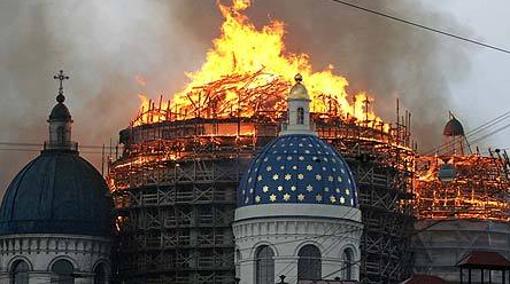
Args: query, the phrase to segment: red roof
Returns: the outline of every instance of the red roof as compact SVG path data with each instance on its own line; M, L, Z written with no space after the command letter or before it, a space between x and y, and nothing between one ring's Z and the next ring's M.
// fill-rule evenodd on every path
M401 283L402 284L446 284L447 282L441 278L436 276L426 275L421 275L417 274L419 275L414 275L410 278Z
M467 254L457 263L457 267L466 268L477 268L481 269L484 268L495 269L499 269L510 268L510 261L500 254L496 252L480 251L472 251L471 253Z

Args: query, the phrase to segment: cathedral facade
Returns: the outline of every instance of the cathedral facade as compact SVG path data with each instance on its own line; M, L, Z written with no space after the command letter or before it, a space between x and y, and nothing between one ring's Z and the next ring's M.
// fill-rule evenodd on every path
M112 201L106 184L100 173L88 162L79 155L78 146L71 138L71 127L73 122L68 107L64 104L65 98L63 93L62 80L69 78L61 71L55 78L61 81L56 103L49 117L49 140L44 143L44 148L40 155L26 165L17 175L6 190L0 209L0 283L10 284L83 283L110 283L112 266L110 257L112 244Z
M358 208L356 186L351 172L347 164L338 152L328 144L317 137L310 120L309 108L310 98L299 73L288 97L288 116L287 123L278 137L264 147L260 153L255 157L240 184L237 195L237 207L233 226L236 248L235 258L236 268L236 275L240 283L247 284L277 283L280 276L285 276L285 282L290 284L323 279L338 279L352 281L359 280L360 241L363 227L361 220L361 212Z

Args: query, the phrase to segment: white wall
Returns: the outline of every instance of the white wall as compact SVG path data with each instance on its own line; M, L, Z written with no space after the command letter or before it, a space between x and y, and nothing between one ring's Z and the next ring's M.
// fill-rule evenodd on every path
M286 282L293 284L297 282L297 276L298 252L300 248L308 244L315 245L321 251L322 263L322 276L331 279L342 276L342 255L345 248L350 248L354 253L354 260L356 264L360 257L360 242L362 231L361 217L359 209L345 206L341 206L306 204L269 204L243 207L237 209L233 229L235 238L236 250L240 250L240 259L236 259L238 270L236 277L240 278L242 284L250 284L255 283L255 250L262 245L269 245L275 253L275 284L280 274L287 275ZM354 280L359 280L359 265L355 264L353 269Z
M30 266L29 279L29 284L50 283L51 279L51 266L56 260L65 259L72 263L76 274L82 276L76 278L75 283L93 283L93 272L97 264L104 263L109 270L111 266L110 260L111 246L111 241L107 239L98 237L42 234L30 234L26 235L11 235L0 237L0 284L10 284L9 273L12 264L19 259L25 260Z

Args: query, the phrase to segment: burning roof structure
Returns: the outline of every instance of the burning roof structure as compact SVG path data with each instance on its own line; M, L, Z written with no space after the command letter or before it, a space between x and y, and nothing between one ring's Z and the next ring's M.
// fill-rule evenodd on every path
M311 111L317 134L343 154L355 175L364 223L362 246L361 275L366 283L396 282L406 279L410 275L412 255L409 248L413 217L411 200L415 161L415 146L411 139L411 116L408 111L402 115L397 102L397 121L391 124L385 122L371 110L373 100L365 93L348 94L346 78L334 74L333 67L320 71L313 71L309 55L288 53L284 44L284 24L276 20L258 30L242 12L251 4L245 0L235 0L231 6L217 4L224 18L221 35L214 41L201 68L189 74L190 82L168 100L162 97L152 100L141 94L142 106L130 126L120 132L120 141L124 146L123 154L111 163L108 180L115 201L118 229L120 233L120 254L119 273L126 279L143 279L152 283L232 283L234 276L234 247L231 224L235 207L235 191L242 174L257 151L278 134L281 123L286 120L286 98L294 74L301 73L311 96Z
M257 29L242 12L250 6L249 0L235 0L231 6L217 4L224 18L221 35L213 41L213 46L207 53L205 62L198 71L187 73L190 82L169 101L163 101L162 97L158 102L154 102L141 95L142 103L139 115L133 122L135 126L176 119L206 118L250 117L268 112L281 111L286 109L285 95L295 74L300 73L306 80L312 101L311 111L367 123L374 127L389 130L389 125L371 111L370 104L373 100L365 93L348 94L346 88L348 84L347 79L333 73L334 67L330 65L327 69L320 71L313 71L308 54L296 54L288 52L284 43L285 30L282 22L274 20L261 29Z

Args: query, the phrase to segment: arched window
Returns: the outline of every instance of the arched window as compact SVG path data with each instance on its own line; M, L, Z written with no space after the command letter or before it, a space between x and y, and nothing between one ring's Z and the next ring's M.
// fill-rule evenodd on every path
M64 284L74 284L74 275L73 277L74 268L71 262L70 262L66 260L62 259L57 261L52 265L51 270L54 275L52 282L53 284L53 280L55 283Z
M343 279L346 280L353 280L353 268L354 262L353 251L349 248L348 248L344 250L342 257L343 266L342 268L343 274Z
M60 144L65 142L65 131L63 126L59 126L58 128L57 126L57 143L59 143Z
M94 284L106 284L107 282L107 271L106 267L103 263L99 263L94 270Z
M11 271L11 283L14 284L27 284L29 283L29 279L28 275L29 267L27 263L25 261L21 260L17 260L12 266Z
M298 107L300 108L297 108L297 124L302 125L304 124L304 109L302 107Z
M273 256L274 258L274 253L272 249L267 245L263 245L258 248L256 252L256 284L263 284L274 283L275 281L274 261Z
M299 250L298 255L299 258L298 263L298 280L320 280L322 272L321 269L322 268L321 263L321 255L320 251L316 246L312 245L305 245Z

